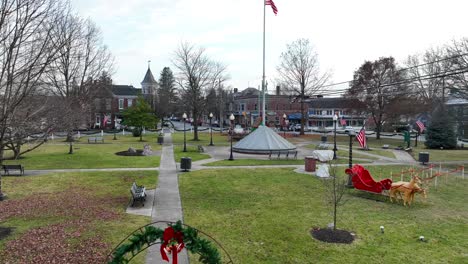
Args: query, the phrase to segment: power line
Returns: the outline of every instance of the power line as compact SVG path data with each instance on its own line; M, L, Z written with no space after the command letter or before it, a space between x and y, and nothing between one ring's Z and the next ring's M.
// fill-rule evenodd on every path
M405 71L413 68L417 68L423 66L436 63L443 61L450 60L468 55L468 51L467 53L460 54L449 57L446 57L442 59L429 62L405 68L403 68L396 71L398 72ZM325 87L330 87L344 84L348 84L354 81L355 80L350 80L352 81L344 81L336 83L334 83L322 86L322 88Z

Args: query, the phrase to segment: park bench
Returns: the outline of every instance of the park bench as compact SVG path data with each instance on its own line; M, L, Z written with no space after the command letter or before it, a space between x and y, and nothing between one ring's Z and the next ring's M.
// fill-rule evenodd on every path
M138 186L134 181L133 183L130 191L132 196L132 201L131 205L133 208L134 203L137 201L141 202L144 207L144 202L146 199L146 190L144 186Z
M198 145L198 149L199 153L204 153L205 151L204 147L200 145Z
M289 159L289 155L290 156L295 159L297 159L297 151L295 150L287 150L285 151L270 151L269 155L269 159L273 158L271 157L273 156L277 156L277 159L280 159L282 154L286 159Z
M89 137L88 139L88 143L96 143L101 142L99 143L104 143L104 138L102 137Z
M19 175L24 175L24 167L21 165L2 165L2 168L4 172L4 175L10 175L11 170L12 171L15 171L19 173Z

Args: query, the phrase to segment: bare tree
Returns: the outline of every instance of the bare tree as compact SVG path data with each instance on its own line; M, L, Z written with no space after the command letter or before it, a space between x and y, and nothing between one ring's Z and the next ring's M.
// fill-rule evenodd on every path
M348 91L348 96L358 98L366 108L367 112L370 113L375 125L376 131L376 138L380 140L380 134L382 130L382 126L385 120L389 115L390 106L394 104L398 104L398 99L406 96L407 85L402 82L404 74L404 72L397 69L397 67L393 57L385 57L373 62L367 61L357 70L355 71L353 80Z
M461 72L458 74L454 74L452 77L453 85L451 85L451 92L457 94L466 98L468 98L468 72L467 74L468 66L468 38L463 38L459 40L453 40L451 44L447 46L448 57L452 58L451 61L451 70Z
M300 103L301 113L301 129L300 134L304 135L304 126L307 112L305 100L318 92L328 79L330 75L329 73L321 73L319 66L318 55L308 39L299 39L287 45L286 51L281 54L280 59L280 63L277 67L277 71L279 76L280 82L291 95L295 96Z
M181 91L181 97L187 109L191 111L191 116L194 121L194 140L198 140L198 122L205 109L205 98L208 89L215 87L220 80L226 80L226 66L218 62L211 60L206 53L205 49L201 47L197 47L187 42L183 42L175 52L175 57L173 61L175 68L179 71L177 81Z
M58 0L2 0L0 7L0 164L3 159L5 145L11 141L14 131L24 124L14 124L19 120L16 116L24 105L23 103L25 99L43 92L43 76L49 66L55 59L61 44L55 33L57 23L65 8ZM1 182L0 177L0 197L2 197Z
M433 77L442 76L450 70L451 61L447 59L447 52L441 48L431 48L423 54L418 54L409 56L405 63L407 67L406 76L411 82L408 87L415 92L416 97L410 99L419 101L424 107L426 111L433 109L437 105L443 103L447 91L444 77L436 78Z
M346 192L347 177L343 175L337 173L336 164L332 164L330 161L331 174L330 177L322 179L324 186L324 191L325 191L324 195L325 203L330 206L333 217L333 230L336 230L336 225L338 214L338 210L341 205L345 204L346 200L343 199L344 195Z
M62 122L62 128L68 132L67 140L71 141L72 131L81 125L88 124L91 117L90 109L91 111L92 95L96 87L94 83L104 72L110 73L113 63L113 57L102 42L102 34L95 24L89 20L84 20L77 16L73 15L69 12L63 15L57 26L57 33L64 44L59 51L58 57L49 68L47 73L48 81L52 88L53 93L62 98L64 103L69 107L69 112Z

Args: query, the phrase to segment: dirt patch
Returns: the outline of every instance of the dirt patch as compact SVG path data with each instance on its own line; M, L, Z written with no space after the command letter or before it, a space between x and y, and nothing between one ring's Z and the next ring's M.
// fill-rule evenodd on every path
M323 242L332 243L342 243L349 244L353 242L354 240L354 235L350 232L345 230L341 230L337 229L338 230L327 229L329 228L322 229L318 228L314 228L311 232L311 235L316 239Z
M14 229L15 228L4 227L0 227L0 240L4 239L9 236Z
M143 150L136 150L136 152L123 151L115 153L116 155L123 156L144 156L143 154Z

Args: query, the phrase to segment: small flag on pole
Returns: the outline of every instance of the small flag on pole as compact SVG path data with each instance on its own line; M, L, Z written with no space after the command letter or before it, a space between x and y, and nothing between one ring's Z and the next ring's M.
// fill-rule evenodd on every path
M340 121L340 122L342 126L346 126L346 120L344 120L343 117Z
M274 0L265 0L265 5L270 5L272 8L274 14L277 15L278 11L278 10L274 2L272 1Z
M366 140L365 128L363 126L362 128L358 134L357 133L356 138L360 144L360 145L362 148L366 148L367 143Z
M417 119L416 124L419 128L421 134L425 129L425 126L421 121L418 120Z
M103 124L102 123L102 128L105 128L107 123L109 119L110 118L106 115L104 115Z

